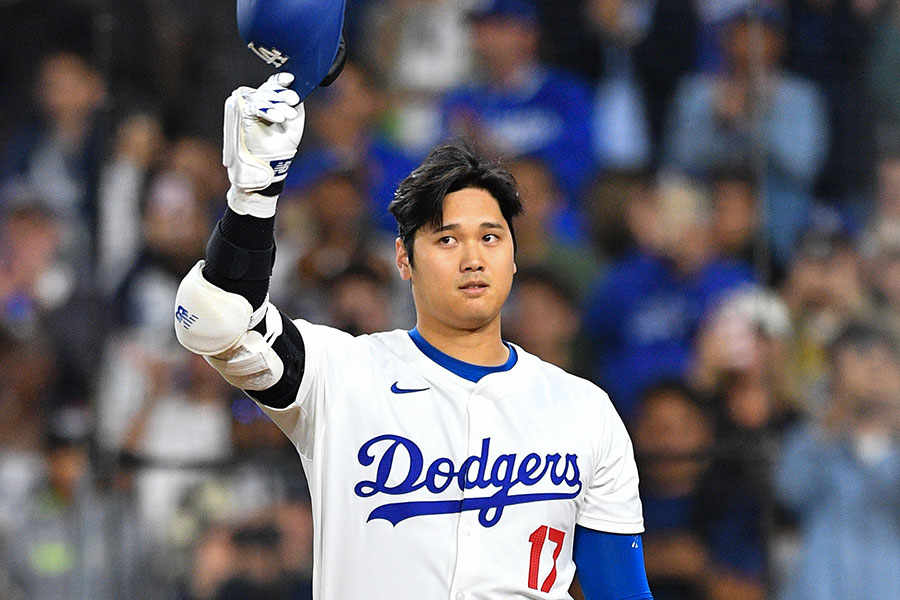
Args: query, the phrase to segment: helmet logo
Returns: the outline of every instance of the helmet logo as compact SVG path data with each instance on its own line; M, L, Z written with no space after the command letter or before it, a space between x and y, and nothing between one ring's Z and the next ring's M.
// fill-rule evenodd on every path
M277 68L282 67L289 59L289 57L282 54L279 50L274 47L270 49L264 48L257 48L253 42L248 43L248 48L252 51L264 61L269 64L273 65Z

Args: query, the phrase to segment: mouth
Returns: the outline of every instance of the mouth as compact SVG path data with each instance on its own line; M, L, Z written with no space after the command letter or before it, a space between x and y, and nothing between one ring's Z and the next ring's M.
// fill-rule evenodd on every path
M478 296L485 292L489 288L488 284L482 281L470 281L458 287L464 294L472 296Z

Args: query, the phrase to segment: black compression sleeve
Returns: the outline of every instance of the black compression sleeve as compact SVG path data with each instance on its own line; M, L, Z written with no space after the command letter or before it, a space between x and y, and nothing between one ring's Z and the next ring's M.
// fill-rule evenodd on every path
M274 218L259 218L247 215L239 215L227 207L225 214L217 225L217 229L211 237L207 252L207 258L203 270L203 275L206 280L224 290L244 296L255 310L262 305L268 291L271 263L274 259ZM234 263L230 259L242 251L247 256L262 257L265 264L256 269L260 273L249 273L234 278ZM250 264L254 262L247 258L246 262ZM271 252L271 259L266 253Z
M271 265L274 260L274 218L261 218L237 214L229 208L218 223L207 248L207 259L203 269L203 276L209 282L224 290L244 296L255 310L263 305L268 291ZM283 333L274 340L272 347L284 364L284 373L277 383L265 390L248 392L250 396L265 405L275 408L285 408L293 402L299 389L305 366L305 350L302 337L298 329L288 317L281 312ZM254 328L265 336L265 318Z
M281 313L283 328L283 333L275 339L272 348L283 361L285 370L280 380L270 388L260 391L247 391L249 395L264 405L275 408L285 408L294 402L300 386L305 367L305 348L301 334L292 321L285 315Z

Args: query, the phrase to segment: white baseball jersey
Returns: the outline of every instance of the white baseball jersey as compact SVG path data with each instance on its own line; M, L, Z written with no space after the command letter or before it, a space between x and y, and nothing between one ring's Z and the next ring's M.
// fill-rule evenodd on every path
M309 482L314 520L314 594L317 600L383 599L388 600L495 600L499 598L566 599L575 572L572 551L575 524L610 533L635 534L644 531L631 439L605 393L593 384L571 375L514 346L515 364L506 370L488 374L475 383L454 373L454 359L416 344L406 330L354 337L335 329L296 320L306 348L305 371L296 401L285 409L262 408L297 446Z

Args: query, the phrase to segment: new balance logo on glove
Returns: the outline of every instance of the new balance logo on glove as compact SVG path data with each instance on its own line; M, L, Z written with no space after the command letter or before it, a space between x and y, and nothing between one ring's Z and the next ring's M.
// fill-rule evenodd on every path
M276 161L271 161L270 165L276 177L279 176L286 175L293 160L278 160Z

